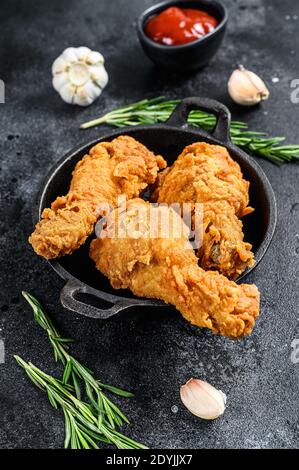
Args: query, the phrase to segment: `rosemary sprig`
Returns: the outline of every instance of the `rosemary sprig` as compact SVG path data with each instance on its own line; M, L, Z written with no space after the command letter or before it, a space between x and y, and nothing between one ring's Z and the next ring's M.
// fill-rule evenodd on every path
M103 442L109 444L113 444L120 449L133 449L146 448L144 446L118 432L107 424L104 418L99 424L99 419L95 415L91 406L87 403L79 399L70 391L72 387L67 386L61 381L49 375L42 371L30 362L26 363L21 357L15 355L16 362L23 368L30 379L34 382L36 386L48 393L47 394L51 405L57 410L59 405L63 410L65 421L65 448L71 447L73 449L86 448L84 449L98 448L97 442Z
M92 120L81 125L81 129L85 129L102 124L108 124L116 127L131 126L142 124L152 124L166 121L173 111L180 100L171 100L165 101L163 97L151 99L146 99L112 111L99 118ZM249 131L246 123L238 121L232 121L230 131L232 142L244 150L255 155L269 160L275 163L279 164L299 159L299 145L280 145L286 139L283 137L276 137L270 138L264 133L256 131ZM189 115L188 122L196 127L200 127L206 130L211 130L215 125L215 116L211 114L198 110L193 110Z
M65 368L61 381L46 374L32 364L24 362L20 357L15 356L18 364L22 366L30 378L38 387L47 392L50 403L56 408L60 405L63 409L65 420L65 447L84 448L97 447L96 441L100 441L112 444L119 448L147 448L115 430L125 423L129 423L128 419L115 403L110 400L103 391L103 389L123 397L132 397L133 394L119 388L105 384L95 379L92 372L71 355L68 351L69 344L72 340L61 336L36 298L24 291L23 296L32 307L35 320L47 333L54 352L55 360L61 362ZM82 393L81 386L82 382L89 403L82 402Z

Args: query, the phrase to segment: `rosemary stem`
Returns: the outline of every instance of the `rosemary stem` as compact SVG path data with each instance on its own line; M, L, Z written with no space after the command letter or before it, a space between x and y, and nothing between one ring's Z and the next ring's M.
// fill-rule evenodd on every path
M133 126L141 124L152 124L166 121L181 100L171 100L165 101L163 97L151 99L145 99L127 106L113 110L98 118L84 123L80 126L83 130L101 124L106 124L120 128L124 126ZM295 160L299 161L299 145L279 146L278 144L284 140L284 137L277 137L271 138L267 137L265 133L257 131L249 131L246 123L239 121L232 121L230 127L230 134L233 143L247 152L266 159L274 163L279 164ZM214 115L200 110L194 110L189 113L188 123L206 130L212 130L215 125L216 119Z

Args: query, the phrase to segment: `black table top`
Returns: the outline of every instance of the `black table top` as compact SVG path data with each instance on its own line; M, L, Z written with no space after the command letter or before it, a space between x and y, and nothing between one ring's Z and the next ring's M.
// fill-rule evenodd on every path
M43 302L63 334L77 339L71 350L104 381L135 391L135 398L119 400L132 423L127 430L128 434L154 448L283 448L298 447L299 418L298 403L299 365L291 361L293 339L299 338L298 313L299 200L298 191L298 166L290 163L280 167L259 159L260 164L270 179L277 198L278 222L275 237L264 259L246 280L257 284L262 294L261 315L251 336L241 341L232 341L192 327L172 310L132 310L106 322L92 320L69 312L60 305L59 295L64 283L47 263L34 254L26 239L32 230L31 212L33 202L43 176L55 161L73 146L102 134L106 127L80 131L79 124L117 106L147 97L162 95L171 98L201 95L217 99L230 106L234 118L245 120L253 129L286 136L289 143L299 142L298 121L299 104L292 104L290 82L298 76L299 7L293 0L223 0L230 12L228 31L220 50L207 68L187 77L156 70L141 51L134 29L134 18L145 8L157 2L146 0L115 0L111 1L81 0L44 2L5 0L1 4L0 77L6 83L6 103L1 105L0 143L1 147L1 194L0 241L1 245L0 338L5 344L5 363L0 365L0 448L58 448L63 446L63 416L51 408L46 398L14 363L13 354L17 354L55 375L60 369L54 363L50 346L44 333L35 323L30 309L20 295L22 290L30 291ZM65 104L51 86L51 65L63 48L84 45L103 52L110 80L102 96L89 108L79 108ZM223 417L215 422L202 422L191 415L180 405L179 388L191 376L208 380L228 395L228 407ZM271 94L269 101L255 109L241 109L231 103L226 92L226 82L231 72L239 62L261 75L268 84Z

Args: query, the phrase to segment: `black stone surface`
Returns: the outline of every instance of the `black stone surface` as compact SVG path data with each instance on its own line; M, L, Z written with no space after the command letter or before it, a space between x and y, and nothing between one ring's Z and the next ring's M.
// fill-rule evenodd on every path
M72 349L103 381L135 390L136 398L119 401L133 423L126 432L154 448L285 448L298 447L299 421L298 400L299 388L298 383L299 365L291 361L292 341L299 337L298 296L299 217L298 166L294 164L277 167L266 161L259 161L272 183L277 198L278 210L277 231L267 255L247 280L258 284L262 297L262 311L253 335L241 341L231 341L191 327L175 312L143 310L126 312L110 321L101 322L77 316L61 308L58 295L64 284L44 261L34 254L26 240L32 229L31 207L42 178L51 165L73 146L97 136L105 129L78 130L79 124L119 105L146 97L162 95L172 98L199 95L215 98L230 106L235 118L243 119L254 129L287 136L288 143L299 142L298 120L299 104L292 104L290 82L298 76L299 6L293 0L224 0L230 12L228 32L220 51L207 68L187 77L164 73L154 68L139 47L133 23L136 16L154 2L143 0L86 1L82 0L43 2L7 0L1 2L0 77L6 83L6 104L0 104L1 192L0 244L1 248L0 338L5 342L5 363L0 365L0 448L58 448L63 446L63 422L61 414L51 408L46 398L14 363L13 354L18 354L54 375L60 370L53 362L51 349L44 333L35 323L30 309L21 297L21 290L25 289L36 295L44 304L63 333L77 340ZM64 47L85 45L102 52L105 57L110 81L101 98L86 110L65 104L51 87L51 64ZM180 405L179 388L191 376L206 379L228 395L228 407L223 417L215 422L202 422L191 415ZM271 91L271 99L260 107L248 110L232 105L226 93L227 78L239 62L263 76ZM178 408L177 414L171 410L175 404Z

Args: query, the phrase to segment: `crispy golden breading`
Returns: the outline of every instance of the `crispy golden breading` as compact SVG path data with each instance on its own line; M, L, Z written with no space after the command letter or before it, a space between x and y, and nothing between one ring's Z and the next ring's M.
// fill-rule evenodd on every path
M198 266L198 260L188 239L189 230L178 213L166 206L154 207L149 203L139 199L133 199L127 203L127 211L114 210L107 218L107 224L100 237L91 242L90 255L99 270L109 278L114 289L129 288L137 296L160 299L175 306L191 324L211 329L215 333L234 338L243 337L251 332L259 312L259 292L255 285L237 284L215 271L205 271ZM162 234L165 227L163 214L168 216L170 230L168 238ZM124 238L121 232L112 233L114 228L119 227L128 229ZM156 232L151 230L157 220Z
M128 198L136 197L150 184L154 183L159 169L165 168L166 163L161 156L156 156L143 145L131 137L127 136L120 136L109 142L100 143L94 146L75 167L69 191L66 196L58 197L51 206L43 211L41 220L37 225L29 240L36 253L47 259L55 258L66 254L70 254L81 246L92 232L96 221L101 214L99 207L102 202L113 206L117 206L117 196L124 194Z
M249 200L248 192L249 182L244 179L239 166L230 156L227 150L223 147L202 142L198 142L187 146L172 166L160 174L156 183L156 188L151 201L162 203L203 203L203 235L202 246L198 251L201 266L205 269L216 269L231 279L236 279L246 268L254 265L254 256L251 250L252 246L243 241L242 223L239 218L254 211L248 206Z

